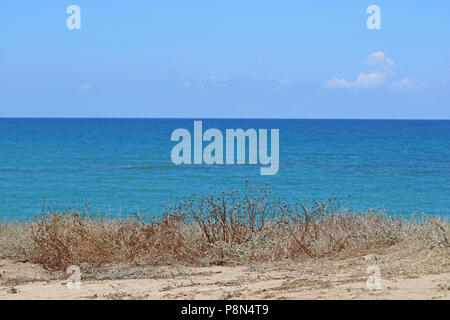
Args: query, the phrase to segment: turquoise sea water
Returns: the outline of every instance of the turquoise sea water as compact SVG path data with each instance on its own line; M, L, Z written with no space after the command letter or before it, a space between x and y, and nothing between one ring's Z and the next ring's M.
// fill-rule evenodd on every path
M30 219L40 212L44 201L47 207L67 207L73 204L91 203L91 212L103 212L111 215L135 211L145 214L157 213L165 199L209 192L211 187L228 188L242 188L247 178L252 182L266 182L273 192L292 198L324 200L333 195L346 199L346 206L354 209L383 208L389 213L408 214L418 210L439 215L450 216L450 121L340 120L268 120L203 119L204 130L211 128L231 128L280 129L280 170L275 176L260 176L259 165L208 166L204 165L173 165L170 157L171 149L177 143L169 141L172 131L178 128L185 128L193 132L193 119L0 119L0 220Z

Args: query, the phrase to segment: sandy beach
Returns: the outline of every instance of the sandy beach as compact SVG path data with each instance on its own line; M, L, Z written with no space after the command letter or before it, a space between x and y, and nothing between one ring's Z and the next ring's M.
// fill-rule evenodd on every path
M67 285L69 275L62 273L53 273L37 265L27 262L16 262L9 260L0 260L0 299L92 299L109 300L132 299L220 299L224 300L245 299L334 299L340 300L367 299L395 299L450 300L450 256L448 250L420 250L413 252L403 247L385 251L381 253L341 260L319 259L300 262L264 263L245 266L173 267L134 267L116 266L98 273L82 275L79 289L69 289ZM367 268L370 264L380 266L381 285L380 289L367 289Z

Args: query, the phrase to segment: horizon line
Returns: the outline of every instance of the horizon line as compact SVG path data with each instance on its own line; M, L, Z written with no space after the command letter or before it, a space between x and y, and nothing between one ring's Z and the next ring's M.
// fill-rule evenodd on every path
M202 119L211 120L359 120L392 121L450 121L450 118L445 119L431 118L267 118L259 118L243 117L239 118L235 117L172 117L27 117L15 116L13 117L0 117L0 119L106 119L104 120L111 119L111 120L118 119L143 120L148 119L173 120L171 119L182 120L204 120Z

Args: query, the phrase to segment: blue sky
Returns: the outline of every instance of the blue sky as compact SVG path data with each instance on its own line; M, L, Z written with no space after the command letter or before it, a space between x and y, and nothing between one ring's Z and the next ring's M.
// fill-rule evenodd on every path
M5 0L0 5L0 117L158 117L305 118L351 118L450 119L450 2L446 0L426 1L345 0L341 1L159 1L43 0L39 1ZM66 25L66 8L73 3L81 8L81 30L67 30ZM373 3L381 8L381 30L368 30L366 8Z

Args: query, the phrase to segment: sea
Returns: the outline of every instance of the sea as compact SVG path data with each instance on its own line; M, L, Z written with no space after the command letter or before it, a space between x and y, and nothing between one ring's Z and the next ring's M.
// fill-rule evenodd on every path
M199 197L215 190L243 189L247 183L267 186L273 195L281 196L289 200L300 199L325 201L331 197L340 199L343 206L356 211L381 210L390 215L410 215L417 211L448 218L450 214L450 121L410 120L218 119L150 119L0 118L0 221L26 221L35 219L38 214L52 210L87 207L91 213L114 217L137 213L143 217L161 214L166 203L190 196ZM188 129L193 136L194 120L202 120L203 129L216 128L225 134L226 129L279 129L279 169L276 175L260 175L260 164L209 165L203 164L174 164L171 159L172 148L178 143L171 140L172 131L181 128Z

